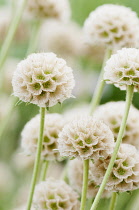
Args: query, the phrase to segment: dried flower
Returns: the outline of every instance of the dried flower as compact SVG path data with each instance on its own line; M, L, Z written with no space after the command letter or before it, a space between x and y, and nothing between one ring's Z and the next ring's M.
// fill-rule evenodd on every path
M135 91L138 91L139 85L139 51L138 49L130 48L124 48L121 50L117 51L117 53L111 56L111 57L107 62L105 67L105 71L104 78L108 84L113 84L117 87L118 87L122 90L126 89L127 85L134 85L135 87Z
M74 190L75 190L79 193L81 194L82 190L83 178L83 163L81 159L76 158L76 159L69 161L68 174L68 176L70 184ZM88 183L88 187L87 196L88 198L92 198L95 197L98 191L98 189L97 185L93 180L92 175L92 171L90 174L89 172ZM104 198L105 196L105 198L109 197L111 193L105 190L102 197ZM91 160L89 163L89 164L93 164Z
M56 209L59 210L79 210L79 206L78 195L77 193L73 191L71 187L67 185L64 181L60 180L58 181L50 178L45 181L40 183L36 186L34 197L34 206L36 206L39 210L43 210L47 209L52 210Z
M138 188L139 188L139 153L134 146L127 144L121 144L118 154L118 155L115 161L110 177L106 185L105 189L110 190L114 192L122 192L134 190ZM106 159L100 159L95 162L90 170L92 171L93 180L99 185L100 185L104 176L110 160L110 156Z
M49 20L44 23L41 29L40 38L40 49L43 51L51 52L51 51L65 58L67 58L70 56L78 56L80 52L82 40L82 35L80 27L76 24L72 22L66 23L65 23L58 21L53 20ZM46 36L47 38L47 39L45 38Z
M108 126L101 122L89 116L82 116L81 118L75 119L71 122L69 124L65 125L62 131L59 135L58 144L59 151L61 156L78 157L78 156L82 158L83 159L91 159L101 157L106 157L113 152L114 141L114 137Z
M105 45L110 47L113 49L119 49L123 47L137 47L139 44L139 20L136 13L129 8L122 6L110 4L106 4L97 8L95 11L91 12L91 13L85 22L84 28L86 39L87 42L92 44L96 43L101 44L105 44Z
M57 57L54 53L35 53L37 54L32 54L18 64L16 71L14 73L12 82L14 93L15 96L19 97L22 101L31 103L36 104L41 107L49 107L53 106L58 103L62 103L65 99L72 97L71 92L74 86L74 80L72 70L71 68L67 66L65 60L58 58Z
M48 160L60 159L59 158L59 154L57 150L57 141L59 134L59 133L62 129L64 125L64 122L62 116L59 114L47 114L46 116L44 128L44 138L42 152L42 158ZM25 126L21 134L21 145L24 150L25 153L29 155L36 155L38 137L39 133L39 127L40 117L41 116L37 115L28 122Z
M125 107L125 102L123 101L119 101L117 102L110 102L105 104L98 107L94 114L94 115L97 119L101 120L106 124L107 124L113 133L116 141L118 134L122 120L123 115ZM139 148L139 111L133 106L131 106L129 113L125 131L122 142L125 143L131 144Z
M64 21L69 19L71 14L70 7L68 0L58 0L60 1L54 0L28 0L27 9L29 14L30 14L38 18L38 17L43 18L56 18Z

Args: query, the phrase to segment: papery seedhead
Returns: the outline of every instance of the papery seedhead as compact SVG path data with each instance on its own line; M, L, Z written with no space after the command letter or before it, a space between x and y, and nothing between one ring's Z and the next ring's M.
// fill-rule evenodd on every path
M109 4L105 4L97 8L95 11L91 12L84 25L84 29L86 38L86 42L92 44L96 43L103 44L108 47L112 48L113 50L122 48L123 47L138 47L139 45L139 20L136 13L129 8L128 8L124 6Z
M14 73L12 82L14 94L15 96L19 97L19 99L25 102L29 102L37 105L41 107L49 107L53 106L58 103L62 103L65 99L72 97L71 93L74 86L74 80L72 70L71 68L67 66L66 61L62 59L57 57L54 53L35 53L37 54L32 54L27 57L28 58L24 60L19 63L15 72Z

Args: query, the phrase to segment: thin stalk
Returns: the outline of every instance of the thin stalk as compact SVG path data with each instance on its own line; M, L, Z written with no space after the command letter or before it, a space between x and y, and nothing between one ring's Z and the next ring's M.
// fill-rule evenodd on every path
M114 151L106 172L100 187L98 192L96 196L92 206L91 209L91 210L95 210L96 209L98 204L100 200L108 179L112 170L114 163L116 159L119 148L122 141L122 139L125 129L128 116L129 111L132 101L134 89L134 86L130 85L132 86L127 86L126 98L126 102L124 114L122 120L122 121L118 135L114 150Z
M42 147L43 138L44 130L45 114L45 108L41 107L40 110L40 128L38 142L37 148L37 152L34 166L32 179L31 184L30 192L29 197L27 204L27 210L30 210L31 208L34 192L35 187L37 180L40 162Z
M65 166L61 175L61 179L64 180L68 185L69 183L68 172L68 168L69 166L68 161Z
M104 70L105 65L107 60L108 60L111 55L112 52L109 48L107 49L106 50L103 62L102 67L99 78L97 84L96 89L95 87L95 92L94 92L92 100L90 106L90 115L92 115L92 114L96 108L99 104L102 96L103 88L104 90L105 81L103 80Z
M49 161L45 160L44 159L42 167L41 179L39 180L44 181L45 181L48 168L49 164Z
M98 105L100 101L102 94L105 83L103 79L104 71L104 67L106 63L106 62L110 56L111 54L111 50L109 49L107 49L105 53L104 59L101 71L97 84L92 100L90 106L90 115L92 115L92 114ZM88 185L88 176L89 164L89 160L84 160L84 164L83 181L82 195L81 202L81 206L80 210L84 210L85 209L86 201L86 197Z
M110 204L109 209L110 210L115 210L116 206L117 199L118 195L115 191L114 193L113 191Z
M83 185L82 190L81 205L80 210L85 210L86 203L86 199L88 184L88 178L89 164L89 158L88 160L84 160L83 163Z
M18 26L20 22L24 9L27 2L27 0L22 0L22 2L20 8L17 8L17 12L12 21L9 28L8 33L1 49L0 56L0 70L1 72L4 63L7 57L12 41L16 32Z
M32 32L28 48L27 52L27 56L28 55L35 52L35 51L37 47L39 32L41 30L39 30L41 26L42 21L39 19L37 21L36 19L33 23Z

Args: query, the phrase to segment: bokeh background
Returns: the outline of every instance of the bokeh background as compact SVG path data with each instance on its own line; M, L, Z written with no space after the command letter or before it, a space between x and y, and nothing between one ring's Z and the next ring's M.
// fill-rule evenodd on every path
M18 205L25 199L26 195L26 191L25 186L29 183L31 175L32 169L32 160L30 160L30 163L26 163L26 160L21 160L25 158L15 156L18 152L18 148L20 147L20 134L26 122L36 115L39 111L37 106L33 105L27 105L24 103L16 105L7 125L5 131L0 139L0 162L6 164L7 170L7 176L6 186L8 190L4 192L0 188L0 210L12 210L14 206ZM51 112L56 112L61 113L65 110L70 109L80 104L90 103L92 96L97 80L102 63L102 59L87 59L82 57L78 57L77 60L78 65L75 64L75 69L72 67L77 73L76 79L77 85L75 88L75 97L77 98L65 101L62 105L57 105L49 110ZM71 7L72 13L72 20L78 23L82 27L86 18L87 18L90 12L100 5L111 3L116 4L124 5L130 7L139 14L139 0L108 0L110 1L102 0L70 0ZM119 196L117 207L116 210L135 210L139 209L139 205L137 203L139 199L139 194L137 190L136 192L132 193L124 193ZM101 103L111 101L125 100L125 91L121 91L117 88L112 85L106 85L104 91ZM14 40L11 48L9 53L9 57L13 57L20 60L24 59L28 46L28 39L21 42L17 42L17 40ZM4 104L1 99L0 106L0 115L6 111L5 110L10 101L13 96L11 94L3 92L0 94L5 95ZM108 209L108 200L103 199L100 203L98 210L103 210ZM135 92L133 103L139 109L139 94ZM0 0L0 7L11 4L11 0ZM3 173L0 168L0 182L4 182L1 177L2 173ZM78 66L80 66L81 70L80 71ZM4 174L3 179L6 178ZM0 119L1 123L3 119ZM134 205L136 199L136 205Z

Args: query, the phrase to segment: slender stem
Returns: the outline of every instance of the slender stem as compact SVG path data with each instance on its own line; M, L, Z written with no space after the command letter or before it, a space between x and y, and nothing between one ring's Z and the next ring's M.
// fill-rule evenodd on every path
M89 198L87 201L87 210L90 210L91 207L93 202L94 198Z
M110 210L115 210L116 206L117 196L118 195L115 191L114 193L113 191L110 204L109 209Z
M92 114L96 108L99 104L101 99L102 93L104 88L105 82L103 79L104 72L104 68L107 60L108 60L111 55L112 52L109 48L107 49L106 50L103 62L102 67L99 78L97 84L96 89L95 87L95 91L90 105L90 112L91 116Z
M88 176L89 162L89 158L88 160L84 160L83 163L83 185L82 190L81 205L80 210L85 210L86 200L87 191L88 185Z
M41 26L42 21L39 19L35 20L33 23L32 32L28 48L27 52L27 56L28 55L35 52L35 51L37 47L39 32L41 30L39 30Z
M122 141L122 139L125 129L128 115L131 103L132 103L133 94L134 90L134 86L130 85L132 86L127 86L126 100L125 111L123 116L122 121L118 135L114 150L114 151L106 172L100 187L98 192L96 196L92 206L91 209L91 210L95 210L96 209L99 202L102 194L104 190L106 184L112 170L114 163L116 159L119 148Z
M43 161L42 170L41 177L41 181L45 181L48 167L49 165L49 161L45 160Z
M36 182L37 182L38 171L40 163L41 154L42 146L43 138L44 130L45 114L45 108L40 108L40 127L39 136L38 140L37 151L34 167L32 179L30 191L29 197L27 205L27 210L30 210L31 208L34 192Z
M15 34L18 26L20 22L25 6L27 2L27 0L22 0L22 2L20 8L17 8L17 12L13 19L9 28L8 33L2 47L0 54L0 72L2 69L2 67L7 57L12 41Z

